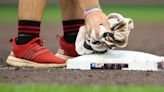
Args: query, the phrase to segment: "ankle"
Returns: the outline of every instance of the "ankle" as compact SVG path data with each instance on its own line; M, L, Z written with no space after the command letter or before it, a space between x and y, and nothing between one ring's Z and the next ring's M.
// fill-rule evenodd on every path
M39 37L40 31L40 22L38 21L24 20L19 20L18 27L18 40L15 42L19 45L26 44L27 43L33 39L37 37Z
M69 43L75 43L76 38L79 30L80 26L84 25L84 20L82 19L79 19L75 20L71 20L63 21L63 25L64 37L65 41Z

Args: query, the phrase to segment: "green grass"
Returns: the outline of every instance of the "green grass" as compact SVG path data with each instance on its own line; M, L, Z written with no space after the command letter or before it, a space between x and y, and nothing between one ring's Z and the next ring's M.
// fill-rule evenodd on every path
M130 17L131 18L135 21L148 22L164 22L164 6L163 4L159 5L112 5L108 4L110 5L102 5L102 9L106 12L105 13L117 12L120 13L126 17ZM17 21L17 16L18 16L17 12L18 14L17 6L12 5L4 6L6 5L1 5L0 8L0 22L10 22ZM60 19L60 11L58 7L54 5L55 6L50 5L52 6L49 6L45 9L44 18L45 21L59 21Z
M45 85L37 84L39 85L33 84L16 84L18 85L10 84L0 84L0 92L164 92L164 87L156 86L84 86L74 85L76 86L71 85L67 86L69 85Z
M164 5L119 5L121 6L117 5L106 5L108 6L104 6L103 10L107 13L112 12L116 12L121 14L126 17L129 17L136 21L147 22L164 22Z

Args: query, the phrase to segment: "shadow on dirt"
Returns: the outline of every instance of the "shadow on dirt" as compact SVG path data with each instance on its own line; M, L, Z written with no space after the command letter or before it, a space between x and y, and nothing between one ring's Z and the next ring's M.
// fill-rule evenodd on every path
M6 65L8 64L6 64L4 59L1 57L0 58L0 67L8 66Z

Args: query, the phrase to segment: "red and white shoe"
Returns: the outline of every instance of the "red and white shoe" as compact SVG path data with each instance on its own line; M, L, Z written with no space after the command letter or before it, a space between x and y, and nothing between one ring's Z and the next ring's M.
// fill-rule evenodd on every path
M11 41L12 45L12 49L11 53L8 57L6 61L6 63L12 66L23 67L64 67L66 65L65 60L61 59L57 57L52 53L46 49L43 45L43 41L39 38L35 38L26 44L21 45L17 45L16 42L17 39L16 38Z
M60 37L59 43L60 45L60 49L59 47L57 54L56 52L56 56L66 61L67 60L70 58L76 57L79 56L77 52L75 50L75 44L73 43L74 44L66 42L64 38L62 37Z

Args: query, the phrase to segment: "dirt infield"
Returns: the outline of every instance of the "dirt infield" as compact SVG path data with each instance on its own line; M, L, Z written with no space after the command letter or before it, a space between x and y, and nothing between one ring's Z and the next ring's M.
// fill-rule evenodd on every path
M100 70L87 71L75 70L56 69L34 69L26 68L22 69L16 68L12 68L8 69L4 68L3 70L1 67L0 72L0 81L4 83L32 83L53 84L71 84L93 85L164 85L164 80L163 75L164 77L164 72L152 72L126 71L110 71L104 70L106 71Z
M9 39L15 35L16 35L16 25L12 24L6 24L0 25L0 29L2 33L0 35L0 83L32 83L45 83L66 84L91 84L102 85L100 84L109 85L134 85L132 84L141 85L164 85L164 73L163 71L159 72L155 72L127 71L113 71L101 70L95 71L97 70L89 71L74 70L58 69L53 69L55 68L47 69L41 69L23 68L19 68L9 67L5 64L5 60L7 56L10 52L10 48ZM135 26L135 30L131 32L131 33L128 46L123 49L141 51L151 53L158 55L164 56L164 41L163 43L164 35L163 37L164 31L163 32L164 26L163 22L158 25L154 23L144 24L146 23L136 23ZM51 23L49 24L43 24L43 28L41 37L46 40L46 47L50 49L51 51L55 53L57 51L58 45L56 37L57 34L61 34L60 30L62 30L60 23Z

